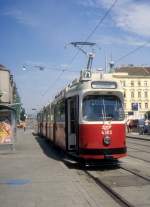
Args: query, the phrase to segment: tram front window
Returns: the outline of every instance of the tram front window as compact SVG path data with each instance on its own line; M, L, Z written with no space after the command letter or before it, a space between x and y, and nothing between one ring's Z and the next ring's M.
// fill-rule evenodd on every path
M117 96L111 95L102 95L104 96L98 95L87 95L83 100L83 109L82 107L83 115L83 119L87 121L102 121L106 120L119 121L124 120L124 113L121 101L120 100Z

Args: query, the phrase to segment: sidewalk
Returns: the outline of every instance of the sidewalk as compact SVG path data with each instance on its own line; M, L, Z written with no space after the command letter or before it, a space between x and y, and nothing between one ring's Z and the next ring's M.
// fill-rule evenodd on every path
M150 135L149 134L139 135L139 133L135 132L130 132L132 133L128 133L127 132L126 137L135 139L139 139L143 140L150 141Z
M82 171L76 169L75 167L71 168L67 167L61 159L62 156L55 150L43 139L39 137L34 137L29 129L24 132L24 131L20 129L18 135L16 148L15 152L10 153L0 154L0 207L98 207L102 206L109 207L119 207L114 200L113 200L91 180L86 178Z

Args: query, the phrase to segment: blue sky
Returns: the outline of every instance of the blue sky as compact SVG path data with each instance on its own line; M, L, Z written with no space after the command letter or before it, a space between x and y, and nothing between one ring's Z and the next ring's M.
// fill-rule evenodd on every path
M77 50L69 46L65 47L65 45L72 41L84 41L110 6L114 0L27 0L0 0L0 44L1 48L0 53L1 63L10 69L14 75L15 80L24 105L27 111L30 112L32 108L39 108L52 99L55 93L61 89L67 83L79 74L74 72L66 72L61 75L59 71L51 70L52 68L61 69L67 68L71 71L79 71L85 66L86 58L81 52L72 63L71 60ZM104 67L105 63L105 55L107 55L109 60L111 53L115 62L119 58L137 47L150 40L150 2L147 0L118 0L114 8L94 34L90 39L90 41L96 42L101 49L96 49L96 56L94 62L94 68ZM134 64L138 65L145 64L150 65L149 50L150 50L148 43L147 46L135 53L123 59L116 63L117 65L126 64ZM34 68L33 65L42 65L46 68L43 72ZM25 63L29 69L23 72L22 67ZM62 77L57 79L58 75Z

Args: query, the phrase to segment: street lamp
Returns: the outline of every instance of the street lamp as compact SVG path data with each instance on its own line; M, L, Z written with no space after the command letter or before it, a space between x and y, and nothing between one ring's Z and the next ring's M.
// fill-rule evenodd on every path
M23 65L22 68L23 71L26 71L26 66Z
M34 111L38 110L36 108L32 108L33 112Z
M28 68L29 67L40 70L41 71L45 70L45 67L40 65L32 65L34 66L30 65L32 66L28 65L23 65L22 68L23 71L26 71Z
M36 69L41 71L48 70L56 71L65 72L66 71L76 73L80 71L72 70L68 70L71 69L67 66L69 65L62 65L58 67L49 67L41 65L35 65L25 64L22 66L22 70L25 71L29 69L31 70L32 69Z

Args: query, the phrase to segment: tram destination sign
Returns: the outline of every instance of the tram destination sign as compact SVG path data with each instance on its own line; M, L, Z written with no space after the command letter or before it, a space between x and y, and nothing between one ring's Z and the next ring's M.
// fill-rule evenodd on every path
M102 81L93 81L91 85L93 87L91 88L98 89L113 89L117 88L117 86L116 82Z

